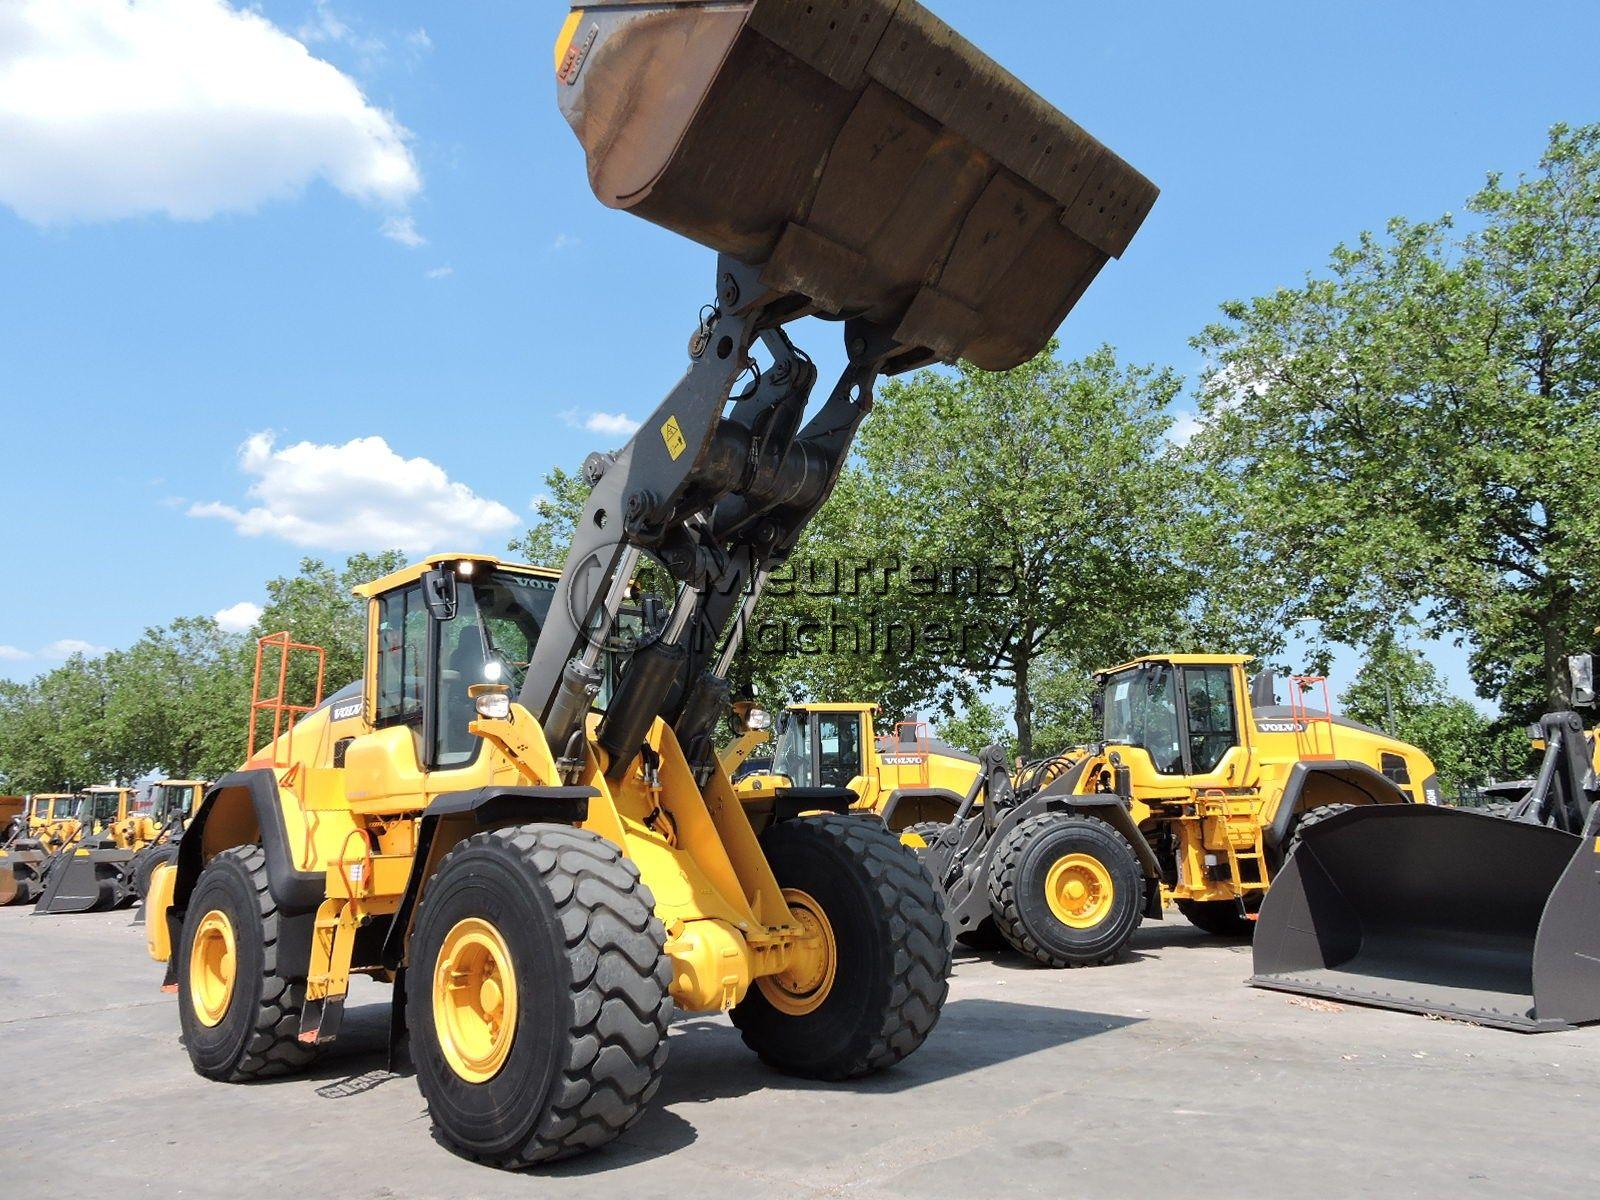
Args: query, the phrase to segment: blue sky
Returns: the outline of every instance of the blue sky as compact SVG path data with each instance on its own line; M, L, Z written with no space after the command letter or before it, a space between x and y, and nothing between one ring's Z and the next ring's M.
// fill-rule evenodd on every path
M498 547L524 524L545 471L621 441L618 418L644 416L681 370L684 341L710 285L711 254L592 199L577 145L554 106L550 47L566 6L554 1L265 0L254 7L271 25L240 30L218 0L135 0L185 37L128 34L128 54L217 55L207 68L247 94L230 109L179 101L148 131L123 96L101 142L72 146L90 165L74 176L52 142L51 100L5 66L18 32L0 20L0 446L0 542L19 576L0 596L0 673L21 678L50 666L64 645L123 646L149 624L260 601L262 581L310 554L334 558L405 513L363 511L362 481L400 474L420 480L417 510L430 514L410 535ZM1596 120L1600 7L1591 3L1077 3L1064 0L927 0L929 6L1159 183L1164 194L1123 262L1111 264L1064 329L1069 353L1110 341L1128 358L1197 369L1188 341L1223 301L1295 282L1336 244L1396 213L1422 217L1457 208L1489 169L1531 168L1551 122ZM258 52L270 111L262 115L225 55ZM309 523L295 510L331 466L351 473ZM187 70L181 60L150 75L90 72L106 89ZM371 441L380 436L400 459L426 458L437 470L400 469ZM1459 690L1468 691L1461 654L1446 647L1440 657ZM42 140L7 139L20 107ZM92 18L105 0L48 0ZM316 164L294 163L298 145L319 139ZM162 155L191 159L162 178ZM284 88L269 73L300 72Z

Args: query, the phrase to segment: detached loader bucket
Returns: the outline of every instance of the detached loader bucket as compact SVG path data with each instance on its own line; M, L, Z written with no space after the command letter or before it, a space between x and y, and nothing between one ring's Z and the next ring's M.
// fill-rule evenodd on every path
M1593 838L1467 811L1408 805L1359 808L1307 828L1300 846L1274 881L1259 915L1254 943L1253 985L1395 1009L1456 1017L1508 1029L1539 1033L1600 1019L1600 857Z
M572 10L556 49L558 100L586 153L590 182L598 198L748 263L766 263L763 282L777 292L797 295L824 316L864 316L890 327L912 358L969 359L984 369L1007 370L1041 350L1109 256L1120 256L1158 195L1149 181L913 0L736 0L716 3L625 0Z
M43 894L35 907L35 915L96 911L114 908L132 896L124 880L124 868L131 859L131 852L117 849L78 849L67 851L48 873Z
M0 906L12 904L29 904L38 899L42 886L41 875L49 856L37 849L0 851Z

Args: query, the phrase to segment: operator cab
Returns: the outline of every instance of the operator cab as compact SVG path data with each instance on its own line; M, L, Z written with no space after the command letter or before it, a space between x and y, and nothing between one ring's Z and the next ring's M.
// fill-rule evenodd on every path
M111 824L123 818L126 791L115 788L91 788L79 801L74 816L84 830L97 832L106 828Z
M464 770L477 763L482 742L469 728L479 714L473 688L504 689L513 700L520 692L539 639L547 623L560 576L558 571L505 562L489 556L437 555L356 590L371 602L368 665L364 699L367 729L378 733L400 727L412 733L418 768L424 772ZM626 608L609 633L602 656L603 679L595 704L601 711L616 685L623 664L643 628L641 612ZM362 759L358 737L341 761L353 751Z
M1186 656L1140 659L1098 674L1096 704L1102 720L1103 741L1107 747L1127 746L1144 750L1157 774L1176 777L1217 773L1229 751L1241 745L1239 700L1234 681L1247 656L1212 657Z
M862 717L858 710L842 711L788 707L779 713L771 773L788 779L793 787L847 787L864 774Z

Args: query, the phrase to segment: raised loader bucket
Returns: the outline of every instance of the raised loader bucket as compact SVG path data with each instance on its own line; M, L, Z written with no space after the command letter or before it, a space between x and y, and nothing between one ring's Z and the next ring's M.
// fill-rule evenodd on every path
M131 857L131 852L118 849L78 849L65 851L60 859L47 874L43 893L34 909L35 915L84 912L113 909L132 896L124 880L124 870Z
M1553 1030L1600 1019L1600 859L1595 838L1458 809L1408 805L1357 808L1308 828L1262 904L1254 940L1252 985L1396 1009L1449 1016L1528 1033Z
M763 282L829 316L864 316L897 330L896 340L923 360L965 357L986 370L1010 369L1040 351L1107 259L1122 253L1158 194L1148 180L913 0L738 0L734 2L615 0L589 8L575 4L555 51L560 106L585 150L591 184L598 198L751 264L764 263Z

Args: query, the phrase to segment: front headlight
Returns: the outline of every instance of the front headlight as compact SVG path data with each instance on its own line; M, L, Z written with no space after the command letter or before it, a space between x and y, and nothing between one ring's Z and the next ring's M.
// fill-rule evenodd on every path
M747 729L759 731L769 729L772 724L772 717L769 711L759 707L751 707L744 718Z
M474 694L473 699L478 716L488 720L504 720L509 717L511 702L508 689L502 686L491 686L473 689Z

